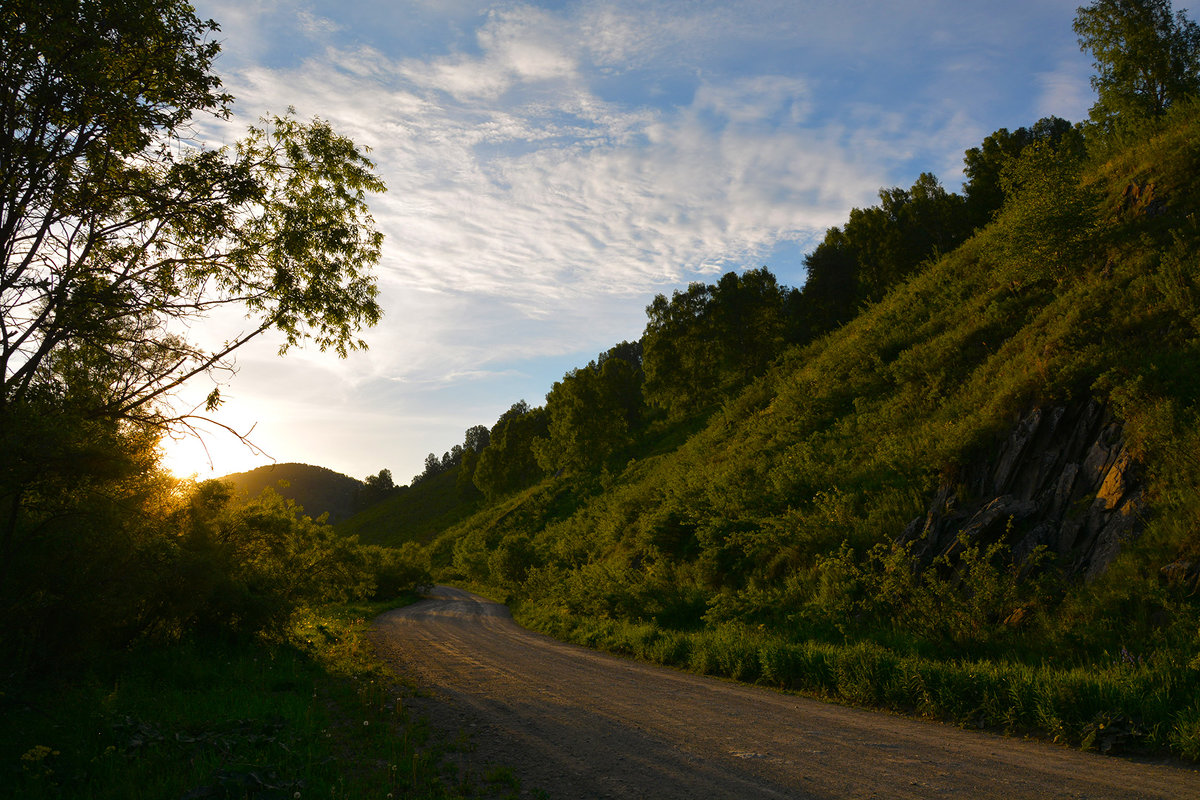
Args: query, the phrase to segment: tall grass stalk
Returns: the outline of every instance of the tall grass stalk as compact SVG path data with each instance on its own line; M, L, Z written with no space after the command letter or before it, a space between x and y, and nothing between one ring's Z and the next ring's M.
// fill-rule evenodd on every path
M561 609L522 603L516 613L521 624L570 641L651 662L807 694L847 704L888 709L1012 735L1028 735L1099 752L1164 752L1200 761L1200 671L1181 672L1171 664L1142 663L1118 656L1110 662L1083 665L1033 664L995 660L945 660L904 653L868 641L835 643L793 640L765 630L733 624L687 632L660 629L652 623L565 616Z

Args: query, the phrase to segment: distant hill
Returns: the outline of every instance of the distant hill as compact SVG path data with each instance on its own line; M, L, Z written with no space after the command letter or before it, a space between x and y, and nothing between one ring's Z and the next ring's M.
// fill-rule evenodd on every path
M316 518L325 513L329 513L329 523L336 523L355 514L357 495L364 485L361 481L326 468L296 463L285 463L263 466L250 471L228 475L220 479L233 485L237 491L253 498L269 486L285 498L293 500L302 507L307 515Z

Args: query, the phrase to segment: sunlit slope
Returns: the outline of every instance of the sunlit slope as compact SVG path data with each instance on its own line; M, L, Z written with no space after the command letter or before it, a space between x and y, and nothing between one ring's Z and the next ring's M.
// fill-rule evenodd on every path
M567 476L547 481L449 530L433 547L434 558L455 573L579 614L652 620L664 626L693 627L737 620L827 636L853 607L864 628L883 624L894 606L872 604L854 593L889 569L882 555L865 555L874 545L889 547L926 508L943 482L952 486L963 467L989 459L1028 410L1096 400L1112 414L1146 478L1144 531L1105 578L1114 593L1102 602L1124 604L1130 638L1174 639L1195 633L1187 587L1160 587L1161 569L1196 557L1200 504L1196 489L1198 359L1196 182L1200 169L1200 125L1191 106L1102 153L1076 160L1047 149L1027 154L1013 174L1017 192L994 222L959 249L931 264L839 330L782 358L772 371L713 416L706 428L672 453L629 462L623 471L590 482ZM979 646L1029 636L1120 647L1112 630L1065 634L1058 626L1107 614L1092 588L1046 591L1013 577L1002 609L981 610ZM1025 609L1021 631L1004 627L1014 606ZM961 577L946 590L979 595ZM1039 574L1055 574L1053 555L1043 558Z
M437 533L460 521L478 507L478 494L473 487L457 486L458 469L456 468L410 486L400 487L393 496L371 506L337 525L337 531L342 535L358 537L362 543L390 546L398 546L410 541L425 544Z

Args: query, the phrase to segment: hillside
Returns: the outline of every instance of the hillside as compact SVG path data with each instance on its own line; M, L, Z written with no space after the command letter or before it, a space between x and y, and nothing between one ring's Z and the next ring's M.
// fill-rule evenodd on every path
M785 350L765 374L693 417L701 429L676 447L661 447L670 419L652 413L601 465L558 470L490 500L478 513L439 534L428 550L442 577L488 585L510 597L523 621L559 635L658 661L1015 731L1030 731L1107 750L1122 747L1165 749L1200 758L1200 713L1191 702L1200 690L1198 575L1200 556L1200 462L1200 271L1197 266L1200 154L1200 108L1191 102L1116 139L1095 139L1086 147L1028 147L1007 171L1011 192L993 220L949 254L922 264L841 328ZM545 456L555 431L552 417L532 451Z
M336 523L353 515L357 509L358 496L364 485L358 480L326 468L296 463L265 465L250 471L223 476L220 480L233 485L236 492L252 498L259 494L266 488L271 488L286 499L292 500L302 507L307 515L315 518L328 513L330 523Z
M479 504L478 494L472 490L468 492L456 484L460 469L456 467L410 486L399 487L392 496L365 509L341 521L335 520L337 533L346 536L355 536L364 544L398 546L410 541L425 544L437 533L461 521L475 511Z

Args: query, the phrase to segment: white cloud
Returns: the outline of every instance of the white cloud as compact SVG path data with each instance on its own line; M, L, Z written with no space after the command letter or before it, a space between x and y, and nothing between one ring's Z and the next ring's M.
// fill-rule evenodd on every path
M1042 73L1037 76L1037 81L1041 91L1037 101L1038 112L1040 116L1058 116L1075 122L1087 120L1090 109L1096 99L1090 83L1091 71L1084 58L1080 58L1064 59L1055 70Z
M1066 116L1080 72L1066 54L1027 85L994 92L1011 60L1005 45L1021 41L1021 16L940 1L917 12L897 1L849 11L841 4L670 2L652 4L585 0L556 11L510 3L486 13L467 3L441 17L438 5L377 8L377 28L356 31L333 4L304 6L298 15L284 4L204 4L225 22L230 68L221 67L243 123L293 104L302 117L318 115L371 150L390 192L372 201L373 213L387 237L380 277L385 318L378 328L364 333L373 348L343 363L321 354L297 353L289 362L321 383L313 400L378 427L388 415L416 442L446 428L455 414L501 411L522 394L537 403L549 382L531 391L513 388L536 371L530 364L559 362L639 335L650 295L728 269L761 264L780 242L812 243L856 205L872 204L881 186L910 183L922 169L935 171L952 190L964 150L1001 125L1028 124L1045 112ZM284 382L268 350L249 359L236 385L246 397L262 398ZM430 408L428 399L457 385L464 394L492 393L453 413ZM256 57L258 42L286 29L299 38L278 58ZM1038 107L1037 115L996 110L1013 96ZM416 46L412 31L429 28L442 37ZM455 428L491 421L495 416L458 418ZM455 439L411 446L424 451L446 449ZM1020 15L1048 14L1031 1ZM403 35L407 50L389 44Z
M252 68L236 74L233 88L247 110L258 110L284 96L304 115L316 112L371 149L390 191L373 202L373 211L387 238L381 275L387 316L369 340L383 343L359 369L420 382L437 381L511 358L574 352L640 334L643 299L667 285L759 262L778 241L811 238L842 218L850 206L873 201L889 158L906 155L913 142L895 140L911 119L870 112L876 135L843 137L838 124L806 125L812 112L809 85L803 78L773 75L703 82L689 106L675 108L628 107L598 99L581 81L563 52L585 48L566 34L580 35L588 26L567 30L545 12L493 14L479 36L480 56L455 54L427 63L397 62L373 48L326 49L294 70ZM499 94L539 80L555 83L529 103L502 101Z

